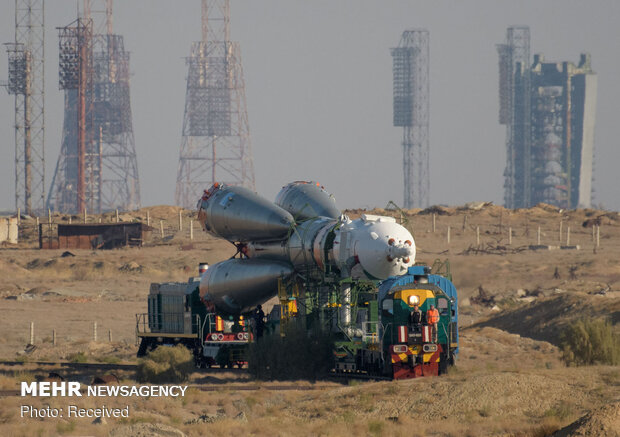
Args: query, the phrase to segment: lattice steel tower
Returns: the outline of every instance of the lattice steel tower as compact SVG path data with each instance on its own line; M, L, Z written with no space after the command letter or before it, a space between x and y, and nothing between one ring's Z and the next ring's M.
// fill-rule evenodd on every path
M84 0L84 18L67 27L59 29L60 43L60 87L65 90L65 116L62 147L48 199L49 206L56 210L67 212L80 212L85 208L96 213L116 208L130 210L140 207L140 190L131 114L129 79L129 53L124 50L123 36L112 34L112 0Z
M530 31L528 26L512 26L507 29L506 43L497 45L499 60L499 96L500 100L499 123L506 125L506 143L507 157L504 175L504 205L508 208L529 207L530 203L531 192L530 188L531 174L531 149L530 126L531 122L530 75Z
M8 92L15 95L15 206L30 214L42 211L45 203L44 121L44 0L15 0L15 41L7 44L9 75L6 87Z
M403 138L404 208L424 208L429 205L430 187L429 164L429 34L427 30L415 29L404 31L398 47L391 49L393 60L393 125L404 127Z
M255 183L246 104L245 89L239 44L230 41L229 32L230 9L228 0L202 0L202 41L192 43L190 55L187 59L188 71L184 119L176 186L175 203L183 207L193 208L205 188L217 181L233 185L241 185L254 190Z

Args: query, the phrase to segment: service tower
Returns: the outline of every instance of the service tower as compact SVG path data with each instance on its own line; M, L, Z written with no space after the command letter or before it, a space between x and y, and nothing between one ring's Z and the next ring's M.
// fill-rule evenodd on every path
M505 171L505 206L509 208L527 208L542 202L562 208L591 207L592 197L594 134L597 85L597 75L592 71L590 56L582 53L578 65L568 62L545 62L542 54L535 55L532 64L529 58L529 28L521 26L508 28L506 43L498 45L500 82L500 123L507 125L507 163Z
M239 43L230 41L229 29L230 15L229 0L202 0L202 40L192 43L190 55L187 59L188 70L184 118L176 185L175 204L193 209L204 190L217 182L254 189L255 185L252 155L250 142L244 83Z
M81 213L86 209L90 212L97 213L115 209L132 210L140 207L140 190L132 122L129 82L130 73L129 54L124 48L123 37L112 32L112 0L84 0L84 16L68 26L59 28L59 85L65 92L65 114L61 149L48 198L48 208L67 213Z
M427 30L415 29L404 31L398 47L391 49L393 60L393 125L404 127L403 136L404 208L426 208L429 204L430 188L429 165L429 34Z

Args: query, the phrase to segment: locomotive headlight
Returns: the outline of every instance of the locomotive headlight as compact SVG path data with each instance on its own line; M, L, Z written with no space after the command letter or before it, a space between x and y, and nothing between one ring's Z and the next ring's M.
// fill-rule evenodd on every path
M409 295L408 302L409 306L418 305L420 300L418 295L411 295L410 297Z

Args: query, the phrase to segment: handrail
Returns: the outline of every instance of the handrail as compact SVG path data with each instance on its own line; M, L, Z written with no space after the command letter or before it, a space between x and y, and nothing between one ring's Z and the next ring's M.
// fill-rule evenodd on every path
M363 341L367 341L369 338L373 340L379 341L378 326L380 322L378 321L363 321L362 324L362 337ZM375 327L374 332L371 331L373 325Z
M185 319L187 312L173 312L169 313L142 313L136 314L136 334L157 333L183 333L185 326ZM200 316L196 314L196 319L190 321L192 330L193 333L196 326L196 333L200 332Z
M446 344L449 345L450 345L451 341L451 337L449 334L446 329L446 324L444 324L443 323L442 328L446 337ZM450 325L450 323L447 324Z

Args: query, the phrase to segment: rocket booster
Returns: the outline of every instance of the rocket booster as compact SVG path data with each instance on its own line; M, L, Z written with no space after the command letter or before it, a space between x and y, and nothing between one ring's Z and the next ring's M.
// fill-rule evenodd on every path
M277 293L278 278L292 274L293 270L291 266L285 263L277 261L260 259L230 259L211 266L201 277L200 291L202 299L210 301L221 311L232 314L240 314L250 311L258 304L270 299L274 294L275 289Z
M232 242L242 242L246 241L285 238L294 221L290 213L286 211L248 189L240 186L230 186L217 183L207 190L199 202L198 219L205 231Z
M206 191L199 204L199 219L205 231L234 243L248 259L232 259L213 265L202 278L200 288L201 297L214 303L217 308L228 313L238 313L246 311L277 294L277 279L295 272L331 272L342 277L381 279L404 273L415 261L416 247L411 233L392 218L365 214L360 219L350 220L336 208L334 198L315 182L294 182L284 187L277 197L275 204L245 188L216 184Z
M290 183L281 189L276 197L275 204L286 210L294 216L297 221L305 220L316 217L324 217L336 219L342 214L336 205L334 196L330 194L317 182L311 182L299 181Z

